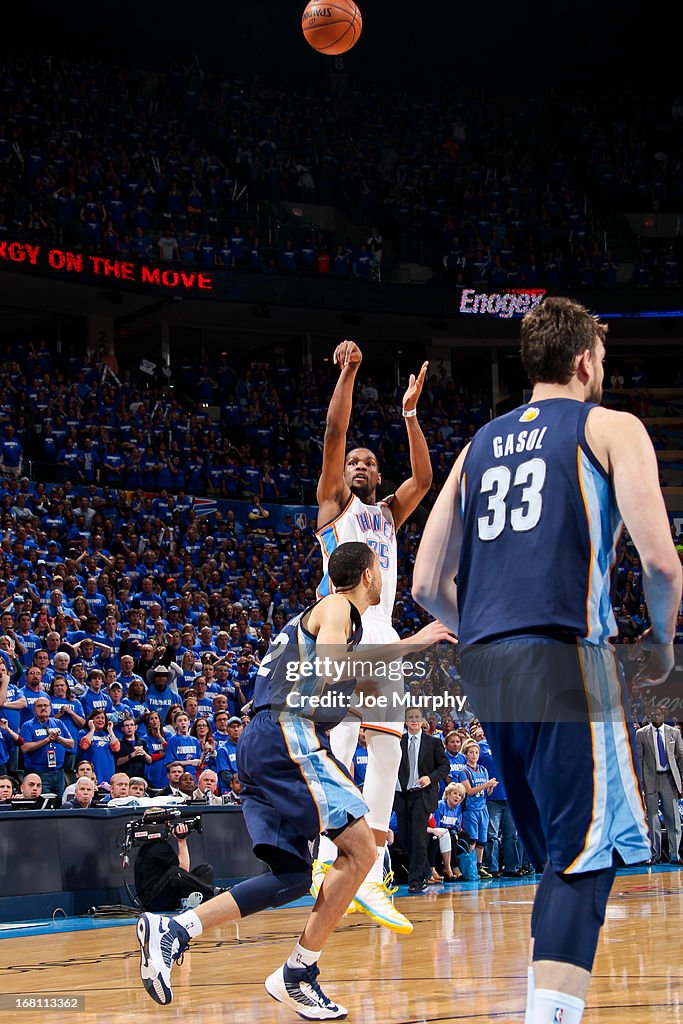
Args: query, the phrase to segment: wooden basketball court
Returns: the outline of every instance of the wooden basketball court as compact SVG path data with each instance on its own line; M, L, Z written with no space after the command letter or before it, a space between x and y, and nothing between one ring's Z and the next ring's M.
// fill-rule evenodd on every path
M160 1021L217 1024L283 1024L300 1019L290 1010L272 1001L263 988L263 979L287 958L308 911L302 908L266 912L241 923L239 942L231 925L195 940L182 966L173 969L174 1003L165 1009L152 1004L139 983L137 945L133 926L4 939L0 943L0 1021L40 1024L67 1019L75 1024L142 1024ZM441 887L424 895L399 899L399 905L416 926L411 937L396 936L357 913L344 919L321 961L323 988L349 1009L349 1020L363 1024L411 1024L446 1021L507 1022L523 1020L526 988L526 957L530 912L536 886L521 881L506 885L487 883L471 888ZM645 871L618 876L610 900L585 1018L588 1024L650 1024L654 1020L683 1024L680 979L681 937L683 933L683 872L672 870ZM84 995L85 1011L30 1010L12 1011L10 1006L17 995L39 998Z

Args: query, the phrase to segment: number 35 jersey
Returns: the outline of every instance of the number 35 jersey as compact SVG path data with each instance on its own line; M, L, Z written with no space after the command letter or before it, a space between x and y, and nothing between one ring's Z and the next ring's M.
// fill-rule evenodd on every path
M585 423L593 405L559 397L523 406L483 426L474 437L463 463L460 483L463 542L457 579L461 645L475 643L510 634L564 631L598 644L617 633L611 600L611 576L622 522L609 477L591 451L585 437Z
M329 578L328 565L331 554L341 544L347 542L360 542L368 544L378 556L382 579L381 603L367 611L381 617L391 624L397 584L397 543L395 526L390 506L381 500L378 504L365 504L352 493L347 503L337 517L316 533L322 550L324 575L318 588L318 597L328 596L334 589Z

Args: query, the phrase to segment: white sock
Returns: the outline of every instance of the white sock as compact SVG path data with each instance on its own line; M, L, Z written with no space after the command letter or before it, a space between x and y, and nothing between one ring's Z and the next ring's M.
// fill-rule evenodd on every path
M300 969L311 966L317 962L321 954L321 951L311 951L305 948L298 942L287 961L287 965L293 969Z
M322 834L320 837L318 855L318 860L330 864L336 860L337 854L337 848L330 838Z
M535 993L535 983L533 966L531 964L528 968L528 975L527 996L525 1016L525 1024L533 1024L534 995Z
M174 920L186 930L191 939L200 936L203 931L203 927L201 921L194 910L188 910L174 917Z
M375 861L372 866L365 879L366 882L375 882L381 885L384 878L384 860L385 846L377 846L377 855Z
M536 989L534 994L533 1013L530 1024L580 1024L585 1006L585 1001L568 994L546 989Z

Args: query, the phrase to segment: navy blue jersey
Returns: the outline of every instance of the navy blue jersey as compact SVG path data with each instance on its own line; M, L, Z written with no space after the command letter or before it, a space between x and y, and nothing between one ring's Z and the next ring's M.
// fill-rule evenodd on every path
M343 705L343 696L331 707L322 707L310 703L310 698L322 697L325 688L323 679L315 669L316 639L302 624L316 605L312 604L287 622L280 633L275 637L262 661L255 679L254 707L257 711L271 708L277 715L282 711L315 719L324 729L336 724L346 715ZM354 631L346 646L349 651L360 642L362 631L359 612L351 603L352 624ZM334 688L336 694L350 696L355 688L355 679L341 680ZM327 692L333 688L328 685Z
M463 544L457 579L461 646L507 635L556 632L584 638L598 644L617 632L610 597L610 579L622 522L610 481L585 440L585 421L593 405L559 397L523 406L483 426L476 434L465 457L461 477L461 510L463 522Z

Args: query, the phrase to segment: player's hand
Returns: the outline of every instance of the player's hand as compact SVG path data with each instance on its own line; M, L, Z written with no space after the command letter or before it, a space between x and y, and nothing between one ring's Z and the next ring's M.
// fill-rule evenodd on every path
M443 641L453 644L457 644L457 637L442 623L437 620L431 622L408 639L411 647L421 650Z
M660 685L666 681L674 665L674 653L673 644L657 642L653 638L651 628L644 632L637 642L631 646L629 653L629 659L639 662L641 666L634 678L634 686L639 689Z
M362 354L358 345L354 341L346 340L340 344L336 348L333 355L333 364L338 365L340 370L350 365L358 367L362 361Z
M410 411L415 408L419 399L421 393L428 368L430 362L424 361L417 377L413 374L410 375L408 387L405 392L402 401L403 411Z

